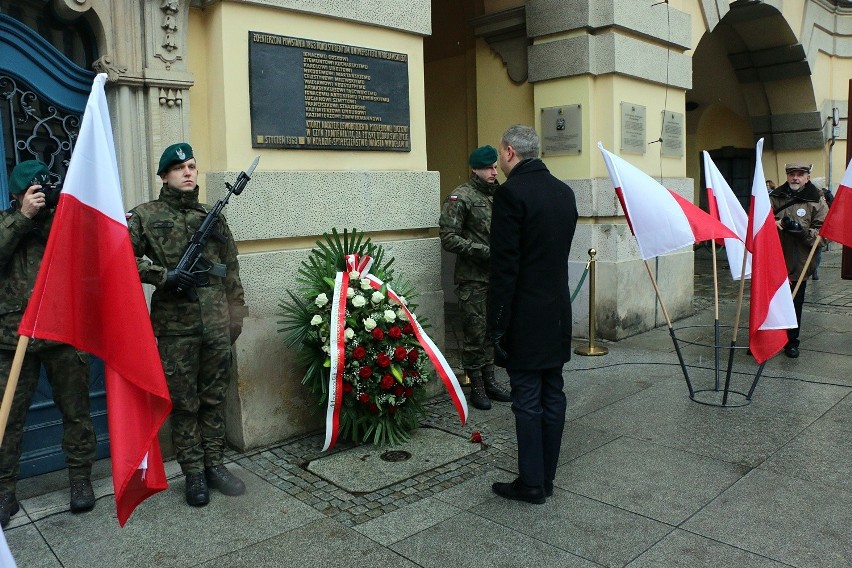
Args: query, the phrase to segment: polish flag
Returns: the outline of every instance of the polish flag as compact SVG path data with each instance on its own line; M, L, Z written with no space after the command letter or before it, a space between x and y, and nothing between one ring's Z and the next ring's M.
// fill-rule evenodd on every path
M123 526L137 505L151 495L168 488L158 440L158 431L171 410L171 402L150 321L125 218L114 144L104 89L107 74L99 74L95 78L71 160L34 290L18 330L18 334L63 342L99 357L104 361L113 480L119 525Z
M737 239L728 238L723 240L733 280L740 280L742 271L743 255L747 254L745 276L746 280L751 277L751 254L745 251L744 242L746 237L748 224L748 216L727 182L715 165L707 151L703 151L705 180L708 197L708 206L710 214L736 233Z
M756 160L747 233L746 248L753 254L749 327L749 348L756 361L762 363L778 353L787 343L787 329L798 327L786 265L774 216L766 188L762 160L763 138L756 145Z
M645 260L703 241L724 238L736 239L737 235L719 221L676 193L665 188L658 182L628 162L604 149L602 144L598 143L617 195L632 232L637 240L641 256Z
M842 244L848 247L852 247L852 162L850 162L837 191L828 213L819 232L822 237Z

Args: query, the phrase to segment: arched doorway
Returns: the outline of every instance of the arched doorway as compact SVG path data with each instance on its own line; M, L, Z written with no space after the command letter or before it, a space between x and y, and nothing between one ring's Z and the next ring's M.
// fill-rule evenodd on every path
M64 178L77 135L94 74L75 63L20 20L7 15L5 9L0 15L0 161L4 166L0 181L0 200L4 209L8 204L7 177L18 162L38 158L47 164L60 182ZM25 477L64 468L64 456L61 448L62 418L53 401L49 385L42 376L29 410L24 432L20 477ZM99 361L92 364L90 391L91 410L98 439L98 457L108 456L108 442L103 366ZM92 37L84 38L70 29L57 37L66 39L73 56L86 60L96 55ZM50 6L44 5L24 10L18 7L21 20L39 23ZM88 47L79 51L74 48L84 44ZM51 29L46 23L45 34Z

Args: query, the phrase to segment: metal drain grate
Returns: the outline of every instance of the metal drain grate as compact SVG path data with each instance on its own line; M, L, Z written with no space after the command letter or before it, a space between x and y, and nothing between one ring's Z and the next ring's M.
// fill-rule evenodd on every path
M390 451L386 451L379 456L381 460L389 462L400 462L405 461L411 458L412 456L410 452L399 450L394 450Z

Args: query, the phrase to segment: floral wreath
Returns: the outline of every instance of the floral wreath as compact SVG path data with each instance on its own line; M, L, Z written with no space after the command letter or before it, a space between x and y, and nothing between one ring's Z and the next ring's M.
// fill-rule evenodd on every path
M426 360L430 359L451 395L463 424L467 416L467 405L455 375L414 314L416 293L408 282L394 283L396 290L391 287L393 258L386 259L383 248L355 230L339 233L333 228L332 235L325 234L297 272L298 293L288 292L289 299L280 303L284 318L280 322L287 343L296 349L307 369L302 381L318 399L318 404L326 406L326 436L323 450L331 449L339 436L355 442L371 442L377 445L394 445L407 441L422 415L423 386L431 379Z

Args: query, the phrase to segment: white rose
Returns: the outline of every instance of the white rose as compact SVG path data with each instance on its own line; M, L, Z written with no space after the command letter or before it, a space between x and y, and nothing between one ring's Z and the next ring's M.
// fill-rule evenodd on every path
M366 299L362 296L360 295L356 295L358 296L353 297L351 301L353 306L357 308L363 307L366 303Z
M365 279L364 278L361 282L360 286L362 290L370 290L372 287L369 280Z
M375 304L377 304L381 303L384 299L384 295L379 291L374 291L371 297L371 302Z
M396 317L395 311L391 310L385 310L383 314L383 317L386 322L391 322L395 321Z
M367 318L363 320L364 327L367 332L371 331L377 326L377 322L372 318Z
M320 293L316 298L314 302L318 307L322 307L328 303L328 298L326 294L324 293Z
M319 315L314 315L310 323L311 325L315 326L319 326L323 321L322 317Z
M408 303L407 299L403 296L399 296L399 298L400 302L404 305L407 305Z
M344 332L344 336L346 340L350 340L354 338L355 334L354 330L350 328L346 328Z
M351 299L355 294L355 290L352 288L351 287L347 287L347 292L346 294L347 298Z
M328 354L330 354L330 346L326 345L325 344L322 348L322 351Z
M408 319L407 315L404 310L400 309L399 308L396 312L397 318L402 321L408 321Z
M349 273L350 280L356 280L360 279L361 275L357 270L354 270Z

